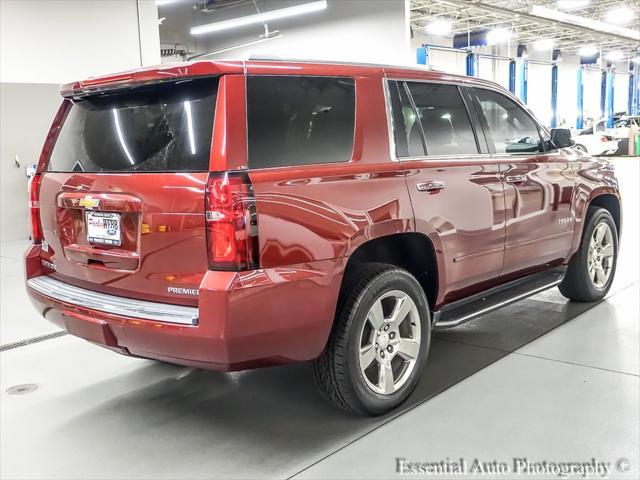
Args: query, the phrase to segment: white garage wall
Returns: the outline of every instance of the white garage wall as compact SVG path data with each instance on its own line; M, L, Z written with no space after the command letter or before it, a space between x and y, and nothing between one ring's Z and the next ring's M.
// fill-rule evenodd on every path
M0 5L0 58L0 78L1 82L26 83L60 83L72 81L95 75L123 70L146 64L160 63L156 8L154 0L99 0L85 1L63 0L1 0ZM140 11L140 23L137 19Z

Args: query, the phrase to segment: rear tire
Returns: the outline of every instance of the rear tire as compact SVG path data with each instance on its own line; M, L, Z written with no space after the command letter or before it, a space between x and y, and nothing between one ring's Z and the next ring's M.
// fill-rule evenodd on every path
M600 300L607 294L610 288L615 274L618 254L618 237L616 225L610 213L606 209L598 207L589 207L586 221L579 249L569 263L565 277L559 287L560 293L571 300L583 302L592 302Z
M352 413L375 416L383 414L403 403L415 388L424 369L428 353L431 334L431 323L427 299L418 281L408 271L386 264L368 264L346 281L339 303L333 330L324 353L314 364L315 377L321 393L324 398L338 407Z

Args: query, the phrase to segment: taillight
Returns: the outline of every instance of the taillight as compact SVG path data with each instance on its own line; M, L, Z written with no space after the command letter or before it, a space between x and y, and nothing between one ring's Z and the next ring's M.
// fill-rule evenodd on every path
M608 142L609 141L609 137L605 136L601 136L600 140L604 143L604 142Z
M33 176L29 184L29 203L31 218L32 238L33 242L39 244L43 239L43 235L40 216L40 211L39 194L41 179L41 174L39 173Z
M211 270L244 270L253 269L259 267L256 209L252 186L248 174L243 172L210 173L207 183L206 192L206 224L209 264Z

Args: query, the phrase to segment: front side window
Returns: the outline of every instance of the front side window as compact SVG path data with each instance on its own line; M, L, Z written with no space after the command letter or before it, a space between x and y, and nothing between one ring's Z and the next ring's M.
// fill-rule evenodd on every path
M483 89L475 89L476 94L493 139L496 153L506 153L510 154L544 152L538 128L534 121L523 109L510 99L500 93Z
M355 117L355 81L349 78L323 77L253 76L247 79L248 168L258 168L320 164L350 161L353 150Z
M179 171L208 171L218 82L218 78L200 78L132 87L122 90L107 91L73 99L72 104L56 141L47 170L62 172L156 172Z

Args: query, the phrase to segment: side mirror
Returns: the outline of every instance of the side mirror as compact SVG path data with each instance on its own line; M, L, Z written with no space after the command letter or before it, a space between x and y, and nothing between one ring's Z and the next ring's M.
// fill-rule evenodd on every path
M556 148L563 148L572 146L575 142L572 141L571 136L571 131L568 129L557 128L555 129L551 129L551 141Z

